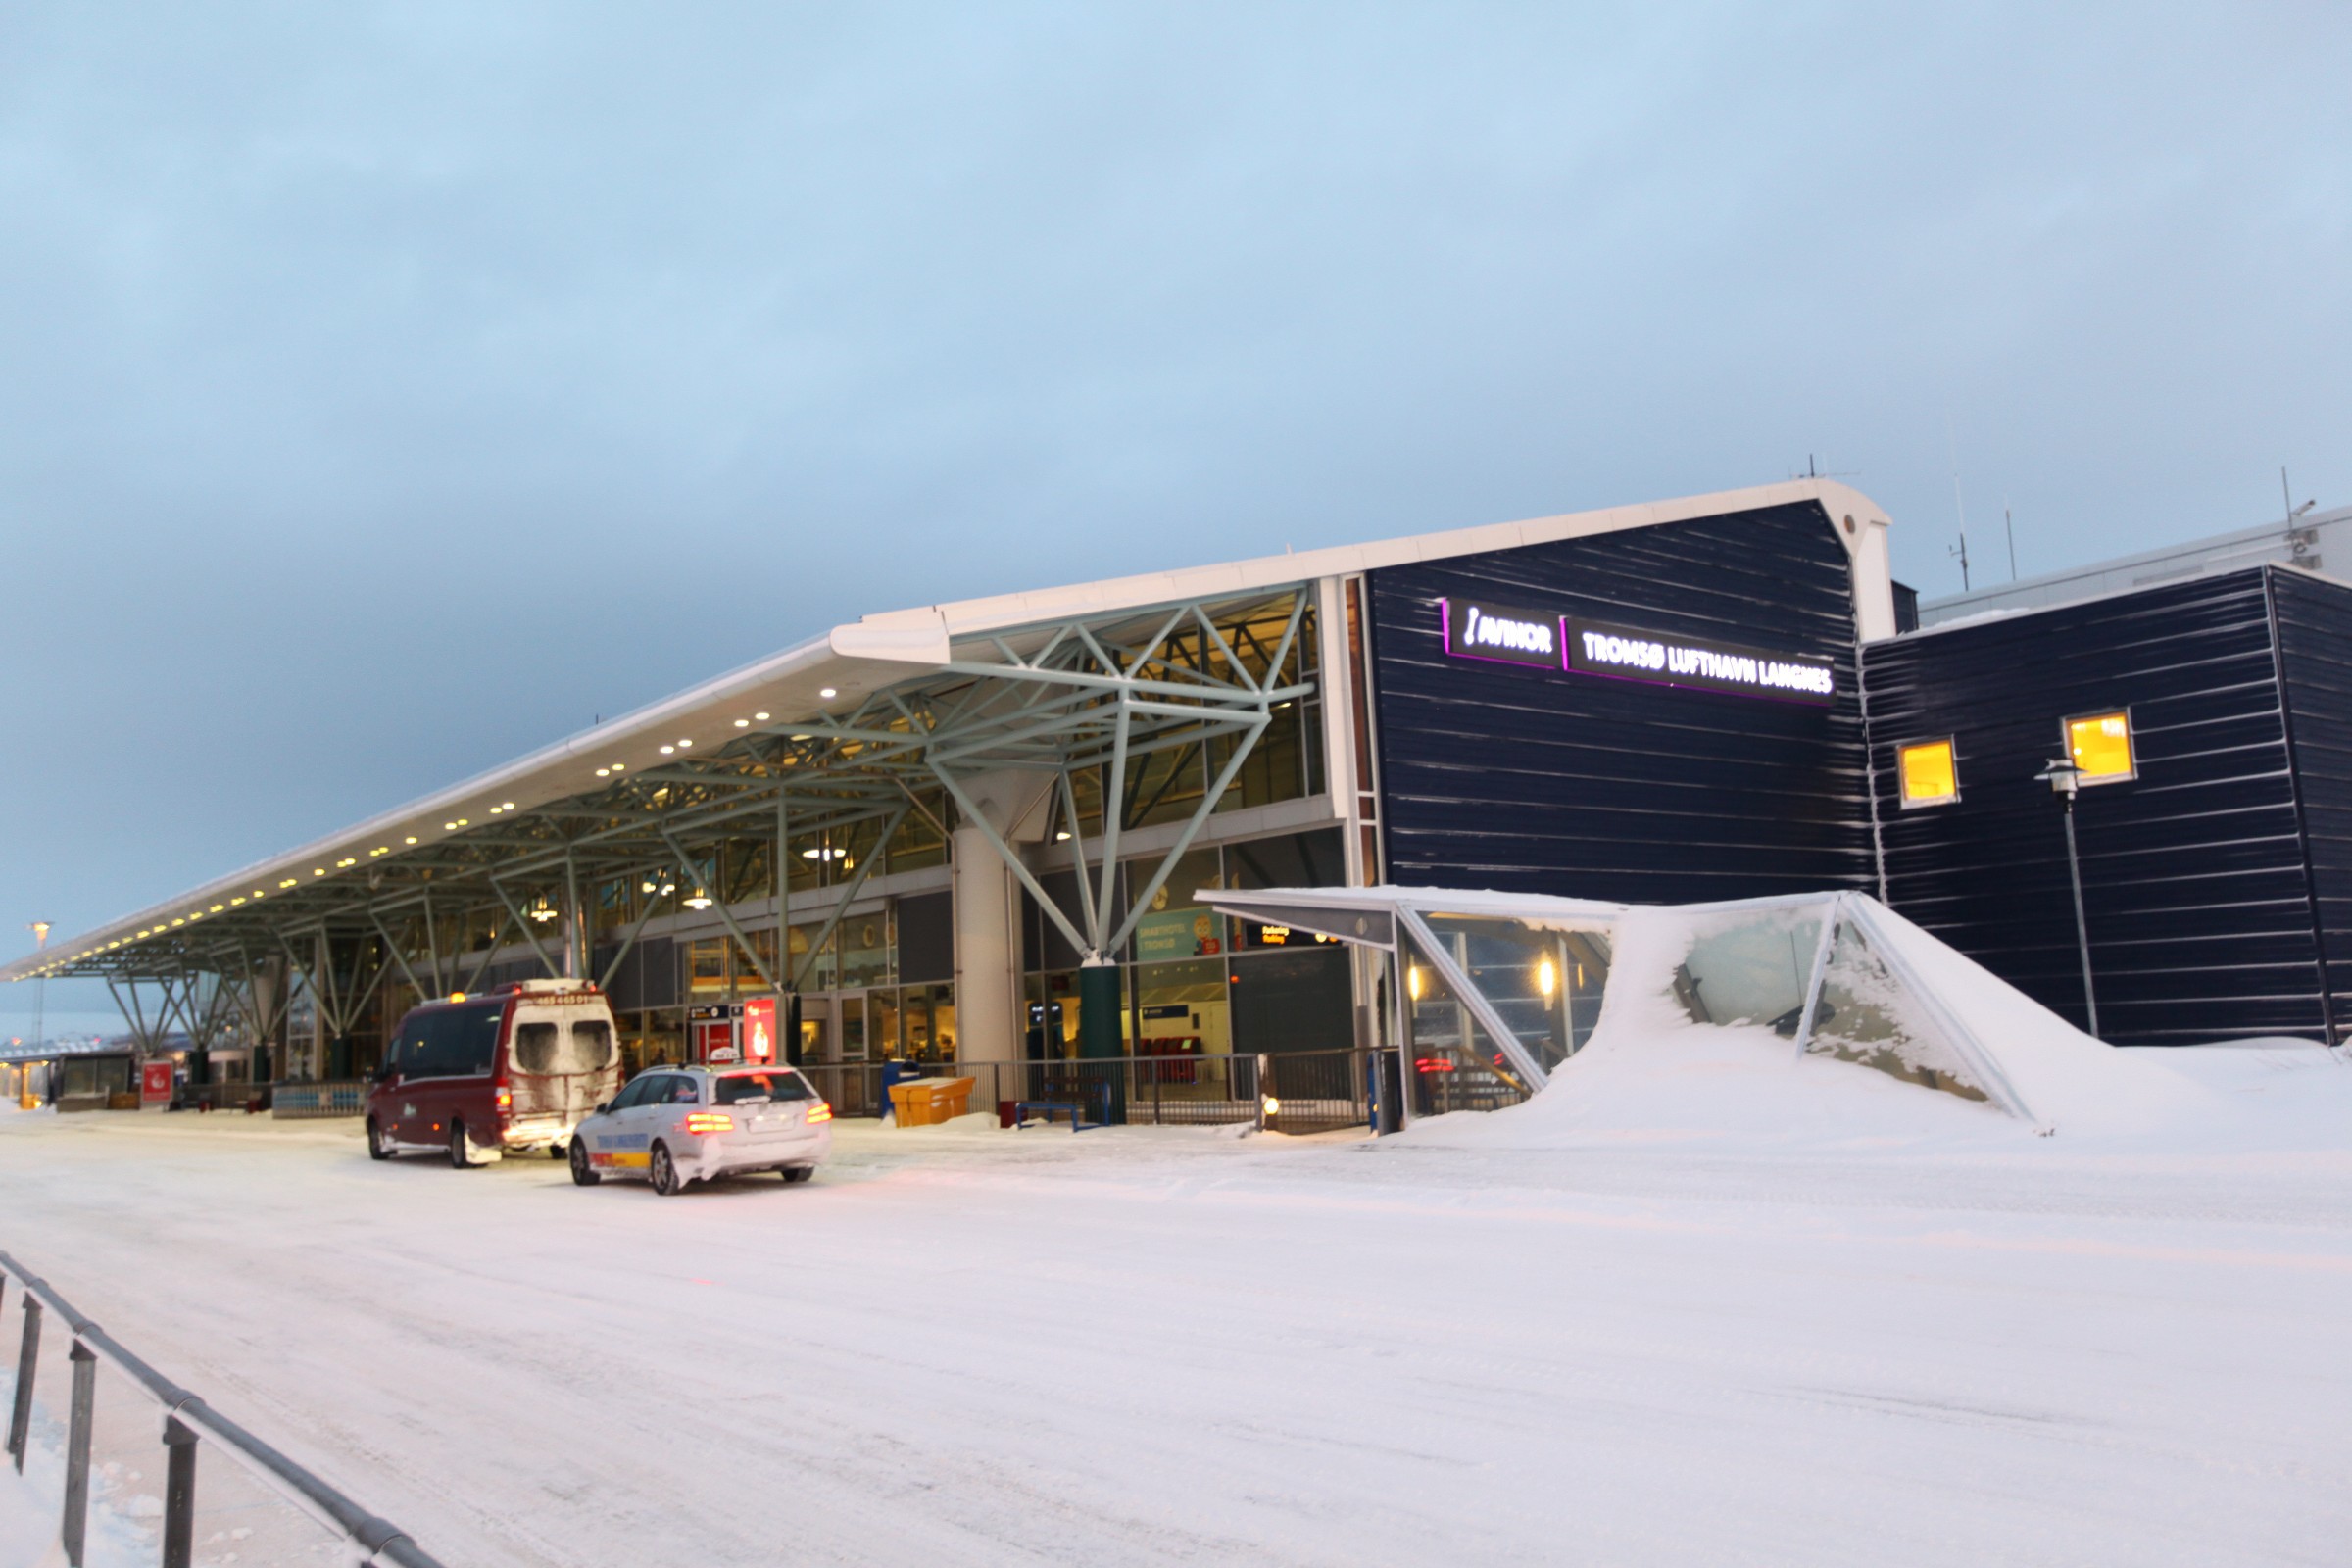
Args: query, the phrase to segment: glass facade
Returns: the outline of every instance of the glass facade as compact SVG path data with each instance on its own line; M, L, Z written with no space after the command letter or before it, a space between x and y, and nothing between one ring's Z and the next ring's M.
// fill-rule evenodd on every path
M1331 885L1345 881L1341 830L1336 827L1188 852L1137 921L1121 962L1119 1032L1123 1055L1168 1058L1170 1082L1182 1077L1182 1064L1211 1058L1353 1047L1351 957L1338 942L1286 927L1222 917L1196 900L1199 890L1231 887ZM1074 953L1033 904L1025 906L1026 1052L1032 1060L1076 1057L1082 1013ZM1157 869L1156 857L1128 863L1116 884L1123 892ZM1077 902L1067 874L1044 880L1049 891Z

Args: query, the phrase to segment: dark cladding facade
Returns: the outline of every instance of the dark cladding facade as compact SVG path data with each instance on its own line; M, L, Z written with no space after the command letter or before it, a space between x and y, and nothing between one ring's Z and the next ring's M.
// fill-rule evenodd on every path
M2352 1021L2352 588L2273 564L1859 644L1847 554L1820 507L1797 505L1382 569L1368 576L1384 881L1647 903L1714 900L1839 887L1867 890L2079 1025L2087 1021L2060 803L2037 774L2066 752L2065 720L2117 710L2128 713L2137 775L2082 789L2076 825L2101 1037L2118 1044L2158 1045L2273 1035L2342 1039ZM1521 628L1591 623L1827 662L1835 695L1818 704L1585 671ZM1899 749L1934 738L1952 742L1958 798L1907 808L1899 785Z
M2078 1024L2086 1017L2060 807L2035 775L2064 751L2063 721L2089 712L2128 710L2137 776L2082 789L2076 811L2085 913L2102 1036L2116 1043L2156 1045L2268 1035L2340 1039L2352 1010L2352 589L2292 568L2268 565L1873 643L1864 652L1887 903ZM1951 738L1959 799L1905 810L1898 796L1896 750L1907 742Z
M1387 881L1664 904L1870 885L1873 865L1862 710L1855 674L1856 624L1850 559L1825 511L1809 503L1376 570L1369 581ZM1588 623L1826 664L1832 695L1823 703L1570 669L1574 648L1544 663L1456 654L1442 624L1449 610L1502 605L1552 623Z

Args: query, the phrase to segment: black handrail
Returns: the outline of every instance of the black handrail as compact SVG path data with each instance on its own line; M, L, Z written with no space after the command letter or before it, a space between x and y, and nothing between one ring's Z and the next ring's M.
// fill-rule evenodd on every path
M43 1279L27 1271L9 1254L0 1251L0 1276L16 1278L32 1299L45 1303L68 1323L75 1342L139 1384L172 1418L213 1441L318 1520L363 1549L368 1561L392 1564L399 1568L443 1568L397 1526L365 1510L343 1493L206 1402L194 1393L171 1381L71 1304ZM24 1366L29 1366L37 1341L38 1313L27 1315ZM21 1366L17 1403L20 1410L28 1407L29 1376ZM69 1522L74 1544L79 1545L77 1521ZM181 1508L192 1508L192 1499L176 1497L170 1500ZM76 1420L87 1420L87 1412L76 1408ZM12 1430L12 1446L23 1440ZM69 1498L75 1493L70 1478Z

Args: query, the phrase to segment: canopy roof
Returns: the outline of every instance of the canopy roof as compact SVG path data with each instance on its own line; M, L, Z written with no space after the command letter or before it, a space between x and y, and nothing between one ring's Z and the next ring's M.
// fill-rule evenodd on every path
M70 974L129 976L178 964L233 973L230 955L279 947L286 932L338 916L379 918L387 904L433 878L475 880L602 854L604 870L679 850L681 839L741 824L789 796L796 827L906 811L911 777L947 782L994 768L1067 765L1094 747L1108 757L1115 723L1133 723L1132 745L1249 724L1284 694L1244 672L1237 649L1192 669L1170 661L1164 644L1200 627L1200 644L1220 646L1236 615L1296 619L1308 583L1375 568L1804 502L1820 504L1851 555L1864 635L1892 633L1882 508L1836 481L1812 479L873 614L300 847L257 862L0 967L0 980Z

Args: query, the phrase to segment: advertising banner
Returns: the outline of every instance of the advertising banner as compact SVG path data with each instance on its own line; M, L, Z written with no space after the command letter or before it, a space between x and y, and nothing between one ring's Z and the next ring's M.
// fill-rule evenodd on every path
M741 1021L743 1057L747 1063L764 1064L776 1061L777 1020L777 1000L769 997L746 1001L742 1005Z
M140 1069L140 1102L142 1108L163 1108L170 1104L173 1093L174 1071L172 1063L167 1060L142 1062Z

